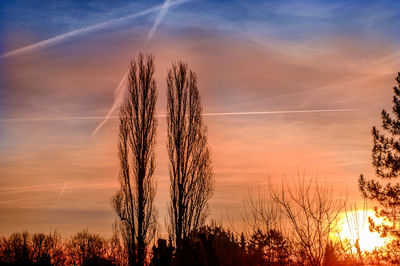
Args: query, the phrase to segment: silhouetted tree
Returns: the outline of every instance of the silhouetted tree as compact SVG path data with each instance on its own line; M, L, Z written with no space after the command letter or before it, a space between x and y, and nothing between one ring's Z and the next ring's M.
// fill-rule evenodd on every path
M250 256L250 265L286 265L290 263L289 257L290 255L290 250L289 243L282 234L282 233L277 230L271 229L265 233L260 230L256 230L253 234L249 240L248 249L248 253Z
M75 234L67 244L68 264L73 265L109 265L113 265L113 261L109 258L108 254L109 250L108 242L98 234L94 234L90 233L86 230Z
M393 251L390 254L392 263L400 263L400 182L389 182L400 176L400 72L396 79L398 85L394 87L393 106L392 110L394 117L384 110L381 112L383 132L374 127L372 129L373 142L372 157L372 161L377 177L382 180L372 179L367 180L362 174L359 179L359 187L363 196L368 199L376 201L381 207L375 207L375 213L377 217L382 217L385 221L381 224L377 224L369 217L370 230L380 233L381 237L391 237L391 244L387 246Z
M169 216L171 224L171 233L175 241L178 251L181 246L181 240L189 235L190 232L200 227L205 222L207 202L210 198L212 194L212 175L210 154L207 142L207 130L202 119L202 108L200 100L200 96L197 84L196 74L188 69L188 66L184 62L173 63L172 68L168 71L167 82L167 109L168 141L167 145L170 164L169 172L171 183L170 191L171 199L171 203L169 207Z
M38 262L39 264L46 265L50 265L50 258L49 254L47 254L46 244L45 242L46 238L45 234L41 233L37 233L33 235L32 239L32 243L33 255L34 261Z
M283 235L280 230L281 224L281 212L277 203L267 192L261 192L260 187L256 196L250 191L246 196L244 202L244 214L241 216L244 223L250 230L247 250L249 265L283 265L289 263L290 247L289 242Z
M97 234L88 233L87 229L76 234L67 241L62 241L60 234L56 232L47 234L41 233L36 233L31 235L27 232L15 233L7 237L0 238L0 265L126 265L125 260L119 258L123 258L123 252L115 247L113 240L109 241Z
M41 265L59 265L64 264L65 260L65 256L60 234L56 232L48 234L38 233L33 234L32 243L33 261Z
M27 231L20 233L15 233L8 237L2 237L0 240L0 265L6 264L13 265L29 265L33 264L40 265L64 265L65 261L64 247L59 234L55 232L50 234L38 233L31 235Z
M2 246L1 262L5 264L24 265L28 265L33 264L32 249L32 244L29 233L25 231L21 233L14 233L7 238L5 237L1 238Z
M123 248L123 243L121 243L120 235L120 231L118 229L118 224L116 221L113 225L113 233L110 242L110 247L109 256L111 260L115 262L116 265L128 265L128 261L127 250Z
M251 231L249 234L250 236L256 232L256 231L260 231L265 233L271 230L278 230L280 226L281 220L281 212L277 203L271 196L268 192L262 192L259 188L255 196L250 190L244 199L244 213L242 217L243 222L249 227Z
M153 77L154 73L154 59L152 55L144 55L140 52L137 61L131 62L128 80L128 96L121 108L120 115L119 154L121 168L120 175L120 189L112 199L112 204L121 222L121 230L128 250L129 264L132 265L136 264L143 265L146 257L146 249L148 242L153 238L156 225L155 212L153 205L156 190L153 176L155 167L155 159L154 150L157 121L155 112L156 96L156 84Z
M271 190L273 198L280 206L282 212L286 217L291 227L290 233L293 239L293 244L297 250L297 259L303 260L301 263L316 265L321 265L323 262L325 250L330 240L330 235L336 227L338 216L344 206L343 200L333 198L327 186L321 186L317 184L312 188L312 179L308 182L298 176L298 184L290 187L287 184L286 188L282 185L282 190L278 193Z

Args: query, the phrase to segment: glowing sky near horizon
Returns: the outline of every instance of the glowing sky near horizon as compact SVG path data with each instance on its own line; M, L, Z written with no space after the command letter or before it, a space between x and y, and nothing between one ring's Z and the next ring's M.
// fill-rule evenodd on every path
M294 179L299 170L331 185L336 195L347 194L350 201L361 201L356 180L361 172L370 177L374 172L370 162L372 146L370 132L372 125L380 125L380 110L391 108L392 88L395 84L394 78L400 70L399 1L182 1L178 4L162 1L31 1L16 0L0 2L0 55L10 54L0 59L0 235L22 230L43 231L57 230L67 235L84 228L106 234L111 232L114 215L110 205L111 195L118 189L117 119L109 119L93 137L93 132L114 104L114 93L131 60L140 51L154 53L156 60L156 79L158 87L157 114L166 114L165 78L172 61L183 60L197 73L204 111L209 114L239 114L275 111L291 111L257 115L205 115L212 155L216 191L210 203L210 218L225 221L227 212L234 216L241 209L244 194L250 189L267 184L269 177L274 184ZM156 203L161 230L164 225L169 186L165 120L160 117L157 138L157 164L156 177L158 185ZM44 44L20 53L9 53L38 43ZM345 112L303 112L306 110L350 110ZM161 8L169 3L168 9Z

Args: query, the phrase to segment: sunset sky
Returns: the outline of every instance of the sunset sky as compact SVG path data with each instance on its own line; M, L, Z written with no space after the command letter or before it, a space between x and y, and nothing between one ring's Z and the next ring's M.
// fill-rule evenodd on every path
M197 75L205 114L220 114L205 116L212 156L215 185L214 195L210 202L209 217L224 222L228 212L234 216L240 211L246 191L267 185L269 179L276 185L295 180L298 172L331 186L335 195L347 196L350 203L362 201L356 180L361 173L373 176L371 161L372 138L370 133L373 125L380 126L380 109L390 109L396 75L400 70L400 1L201 1L197 0L137 1L33 1L11 0L0 3L0 235L24 230L48 232L55 229L65 236L85 228L105 235L110 234L115 216L110 205L110 198L117 191L119 167L117 149L118 125L118 107L113 111L112 116L99 130L95 131L114 104L116 90L131 60L141 51L154 53L156 63L156 78L158 89L157 114L166 114L166 74L173 61L184 60ZM156 201L161 229L164 225L169 194L168 160L166 152L166 120L161 115L157 135L157 167L155 176L158 185ZM242 114L250 112L271 112L263 114Z

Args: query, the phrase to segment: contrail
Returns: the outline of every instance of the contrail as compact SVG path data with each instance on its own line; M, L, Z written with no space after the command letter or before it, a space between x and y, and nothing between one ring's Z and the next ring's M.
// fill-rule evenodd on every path
M291 114L314 113L319 113L342 112L352 112L357 110L355 109L311 109L309 110L283 110L273 111L237 112L223 112L203 113L203 116L238 116L253 115L286 114ZM0 122L43 122L60 121L83 120L102 120L106 118L109 119L118 119L119 116L91 116L71 117L39 118L0 118ZM168 115L164 114L160 114L156 116L160 118L164 118Z
M68 186L68 182L66 182L60 193L58 198L57 201L60 200L65 191L66 187Z
M114 102L111 108L104 119L96 128L93 132L92 135L93 136L102 128L111 116L115 109L119 108L123 102L124 98L125 98L127 89L126 90L128 72L126 72L115 90L114 95ZM152 38L157 28L166 14L169 8L172 4L177 2L170 3L172 2L169 0L165 0L164 4L163 4L157 17L148 35L147 40L148 41ZM189 1L190 0L185 0L185 1ZM181 1L180 3L185 2Z
M68 186L68 182L67 181L64 185L64 186L61 191L56 201L55 201L53 206L51 207L50 207L49 211L53 210L58 202L61 198L63 195L65 191L67 186Z
M155 22L152 27L148 35L148 40L150 40L153 36L157 28L168 11L168 10L170 6L170 0L165 0L165 1L155 21Z
M314 110L291 110L273 111L269 111L249 112L239 112L211 113L206 113L202 115L207 116L225 116L244 115L254 115L275 114L286 114L307 113L316 113L337 112L351 112L356 110L354 109L316 109Z
M12 192L17 193L36 192L40 192L53 190L59 188L62 183L44 183L46 184L33 185L23 186L17 185L19 186L4 186L0 188L0 193L3 192L9 193Z
M68 32L48 39L37 42L33 44L16 49L8 52L4 54L0 55L0 59L6 58L20 54L38 49L52 45L60 42L66 39L96 30L110 26L131 19L142 16L161 10L161 11L165 9L165 2L164 4L155 6L151 8L141 11L137 13L120 18L111 20L90 26ZM189 0L178 0L168 3L168 7L180 4Z
M114 95L114 102L111 108L104 119L96 128L93 132L92 135L93 136L97 133L108 120L111 116L114 110L118 108L122 103L125 97L127 91L126 87L127 83L128 72L126 72L115 90Z

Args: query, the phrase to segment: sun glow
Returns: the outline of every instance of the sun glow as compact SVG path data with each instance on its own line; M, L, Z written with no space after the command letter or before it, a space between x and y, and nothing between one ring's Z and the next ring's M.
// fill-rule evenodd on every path
M342 242L346 241L355 248L355 244L358 242L360 246L361 251L371 251L375 249L383 246L388 243L384 239L380 237L378 233L374 232L370 232L369 227L368 217L370 217L375 221L379 223L381 220L375 217L374 211L370 210L359 210L357 211L351 211L344 213L338 225L339 229L339 237Z

